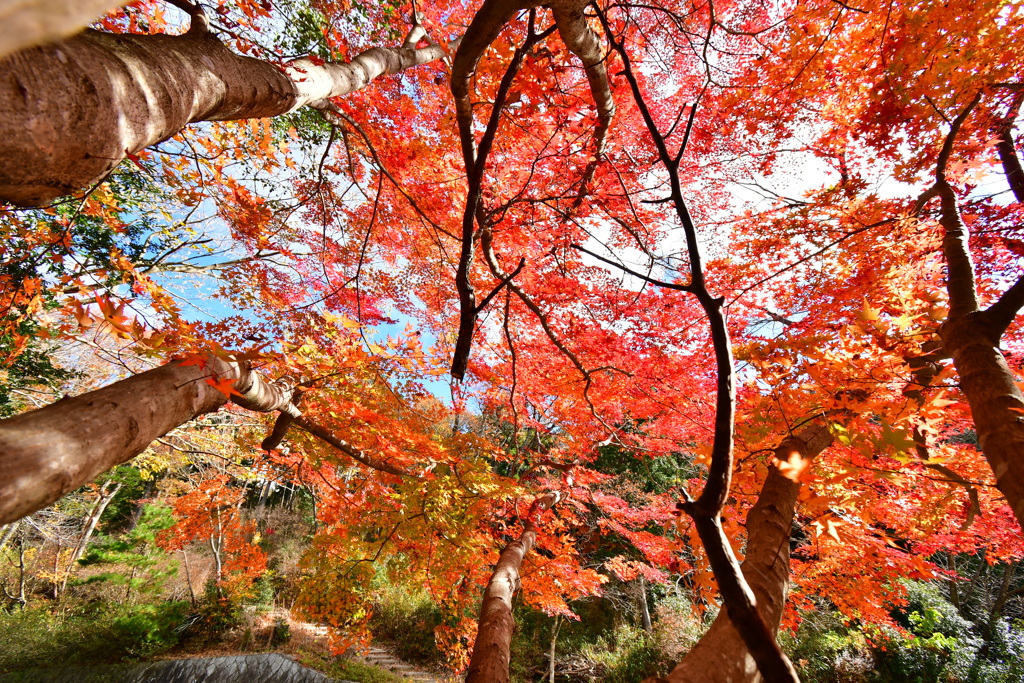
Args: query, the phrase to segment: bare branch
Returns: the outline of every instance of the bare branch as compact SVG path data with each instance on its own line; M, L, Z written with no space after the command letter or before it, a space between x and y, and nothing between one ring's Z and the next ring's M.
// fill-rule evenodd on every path
M607 264L620 269L633 276L657 286L680 291L688 292L692 291L689 285L684 285L666 282L649 277L639 273L621 264L614 262L586 249L579 245L573 244L569 247L585 253Z

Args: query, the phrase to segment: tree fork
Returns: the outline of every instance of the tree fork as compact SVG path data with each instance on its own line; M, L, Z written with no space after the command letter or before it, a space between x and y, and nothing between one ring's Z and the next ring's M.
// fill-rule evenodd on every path
M992 468L999 488L1005 496L1018 522L1024 527L1024 397L999 347L1001 337L1024 303L1024 278L1018 281L987 309L981 311L975 280L975 270L968 241L969 231L962 219L955 191L946 178L946 171L958 135L964 123L982 99L979 92L952 122L936 162L935 183L918 204L936 195L940 198L939 222L943 229L942 251L947 264L946 286L949 299L949 317L938 329L944 350L952 359L960 380L960 387L970 406L982 452ZM1001 155L1009 183L1014 181L1016 151L1011 149Z
M788 478L775 466L771 466L755 505L747 515L747 552L742 571L753 593L761 620L770 631L773 639L778 630L788 591L790 559L789 538L801 483ZM727 608L720 613L709 630L664 680L670 683L741 683L760 680L757 662L746 646L734 619L734 612ZM775 450L776 460L788 461L794 453L804 460L813 459L833 442L833 437L824 423L811 426L781 442Z

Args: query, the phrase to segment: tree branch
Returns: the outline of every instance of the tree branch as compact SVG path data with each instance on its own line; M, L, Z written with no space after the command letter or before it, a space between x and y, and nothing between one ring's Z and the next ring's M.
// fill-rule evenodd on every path
M1016 316L1024 306L1024 276L1022 276L994 303L983 313L992 331L1001 337L1013 322Z
M1024 95L1019 93L1014 96L1010 111L999 125L997 150L1004 172L1007 181L1017 202L1024 203L1024 168L1017 153L1016 146L1013 136L1013 129L1021 104L1024 100Z
M422 478L422 476L400 467L392 465L353 446L346 441L338 437L320 425L303 416L295 419L294 424L314 436L329 444L350 457L373 469L402 477L410 477L416 479Z
M946 179L946 168L953 151L955 141L963 124L982 98L979 92L952 123L937 159L935 173L936 181L935 186L941 202L940 223L944 230L942 247L947 263L947 288L950 307L949 318L953 319L978 311L979 306L975 282L975 273L968 243L969 232L962 220L955 191Z
M587 254L607 264L620 269L629 274L642 280L660 287L681 291L688 292L692 291L689 285L684 285L676 283L671 283L648 277L622 265L588 250L580 245L571 244L570 247Z
M454 379L462 381L467 368L478 308L475 301L475 292L470 276L475 250L475 229L482 199L482 187L486 161L495 139L500 118L511 86L524 58L533 45L547 36L550 30L538 35L532 32L533 17L531 13L531 30L526 40L515 52L506 70L494 99L488 123L477 149L472 128L472 106L464 114L468 117L464 122L462 110L457 109L460 135L468 178L467 197L463 217L460 256L456 276L456 285L460 302L460 323L450 373ZM455 77L453 72L452 89L457 98ZM467 89L464 95L467 102L469 97ZM460 44L459 55L463 51Z
M522 271L526 263L525 257L523 257L514 271L501 281L484 299L476 308L475 314L482 312L493 298L513 279Z

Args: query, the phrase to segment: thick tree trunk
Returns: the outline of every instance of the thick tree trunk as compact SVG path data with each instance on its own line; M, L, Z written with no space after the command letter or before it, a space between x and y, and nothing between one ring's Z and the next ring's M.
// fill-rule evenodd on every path
M128 0L0 0L0 59L18 50L38 45L73 34L108 11L125 4Z
M956 193L946 178L946 169L954 150L954 144L963 124L981 100L979 93L951 124L936 164L936 184L921 198L940 197L939 221L944 231L942 249L947 265L946 283L949 300L949 317L938 329L944 351L952 358L960 380L960 388L969 403L983 454L991 466L999 488L1005 496L1019 524L1024 528L1024 396L999 349L1000 339L1024 304L1024 278L1020 278L993 304L982 311L976 285L976 275L969 243L969 230L962 218ZM1004 136L999 150L1007 180L1017 197L1024 196L1024 188L1020 187L1020 165L1011 137L1008 145Z
M100 474L142 452L152 441L200 415L218 410L229 398L207 382L207 378L234 379L234 389L240 393L233 401L244 408L265 412L290 409L291 388L267 383L243 364L209 357L204 367L174 363L145 372L77 397L67 397L49 406L0 421L0 470L5 474L0 483L0 523L11 522L50 504L65 494L93 480Z
M527 516L522 535L504 548L483 596L478 631L465 683L506 683L509 677L510 645L514 629L512 613L512 600L520 586L519 572L524 558L535 542L537 531L536 520L542 512L554 506L561 497L558 493L552 492L540 497L532 504Z
M972 313L948 320L939 330L945 350L953 360L960 380L960 387L970 406L982 452L992 468L998 486L1012 509L1019 524L1024 528L1024 397L998 346L999 333L992 330L987 320L986 311Z
M746 558L742 565L743 573L755 596L758 610L773 634L777 633L789 586L789 542L791 528L801 484L786 477L775 467L771 467L755 506L748 514L746 523L748 534ZM762 680L757 665L728 616L728 610L723 608L709 630L665 680L674 683L742 683ZM780 460L787 460L794 451L806 459L813 458L832 443L832 436L824 424L806 429L796 436L786 439L775 452Z
M399 48L372 48L347 63L317 64L304 58L283 66L234 54L204 28L204 19L195 17L193 30L182 36L110 34L89 30L69 39L17 53L0 62L0 200L23 206L38 206L99 181L127 156L174 135L190 122L270 117L361 89L376 77L437 59L445 54L438 45L417 49L414 42ZM415 27L417 39L424 33Z

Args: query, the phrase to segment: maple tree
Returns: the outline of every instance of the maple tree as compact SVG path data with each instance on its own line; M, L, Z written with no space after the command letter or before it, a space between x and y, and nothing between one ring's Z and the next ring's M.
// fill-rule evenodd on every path
M215 561L215 584L218 595L242 592L249 588L252 581L260 576L266 568L266 554L251 540L256 528L253 522L243 522L239 510L244 492L229 487L230 476L222 475L199 482L195 488L174 501L175 524L161 533L159 544L166 550L180 550L191 542L197 541L209 544Z
M142 3L106 20L105 29L21 53L6 62L0 194L14 204L37 204L99 182L73 214L10 214L11 229L44 253L73 253L84 212L122 234L135 217L118 209L105 176L124 156L187 205L211 198L241 257L224 275L224 293L264 312L259 325L239 318L209 327L190 323L138 264L144 251L105 262L156 308L165 328L156 336L79 270L58 285L34 257L3 277L11 326L38 314L46 297L96 291L95 302L69 304L81 330L97 322L150 348L179 351L191 359L2 423L5 448L16 474L4 488L5 521L39 507L138 452L169 429L228 402L282 415L262 447L273 452L286 438L304 444L293 470L316 488L319 519L336 535L318 537L305 609L339 627L365 622L359 591L373 563L357 561L343 582L328 584L334 563L405 553L457 619L443 637L464 658L472 624L464 614L489 557L505 546L485 598L479 639L495 646L470 668L498 681L506 671L516 577L534 540L565 563L532 575L535 604L568 616L567 596L600 591L600 581L574 561L573 539L588 504L599 508L611 532L629 539L639 560L609 562L619 572L685 569L705 596L720 587L727 609L669 680L693 680L701 669L729 677L792 680L795 674L773 642L790 582L789 529L799 524L814 541L792 559L797 604L825 594L848 614L885 622L882 597L895 576L935 576L929 556L944 548L1019 556L1023 498L1018 343L1012 323L1024 299L1019 258L1022 182L1013 130L1020 103L1019 7L1005 4L869 3L588 5L490 0L479 6L364 7L373 25L394 28L398 8L415 18L402 48L365 48L365 36L321 24L325 55L276 65L255 29L272 30L273 13L260 3L219 4L212 14L242 58L213 38L207 16L187 2L192 27L182 36L136 36L167 27L161 5ZM637 508L599 487L598 452L610 443L641 459L689 452L703 471ZM506 447L437 434L445 409L422 410L424 380L448 365L458 380L454 413L471 396L518 435L533 430L535 443ZM207 352L249 338L276 345L260 359L268 376L294 374L310 385L265 382L232 357ZM439 342L430 353L411 334L384 346L359 336L399 312ZM373 469L358 493L321 466L339 453ZM539 524L532 511L508 530L509 509L551 499L562 500ZM266 121L182 129L188 122L288 115L287 128ZM74 137L59 134L71 101L91 124ZM979 179L1000 172L1015 201L984 195ZM377 504L393 530L383 538L361 517ZM121 63L133 64L133 89L109 90ZM366 61L378 65L354 87L346 75ZM441 562L431 549L454 538L462 544ZM860 586L858 601L832 590L838 580ZM292 110L309 102L324 115L300 121ZM297 435L296 426L334 447L326 452ZM70 436L67 454L52 447L54 429ZM320 1L316 10L336 19L345 8ZM673 529L662 537L641 530L647 522ZM739 211L738 188L759 198ZM620 262L615 253L632 252L645 266ZM80 79L78 91L52 85L61 79ZM89 78L69 75L68 55ZM164 93L140 109L146 90ZM303 135L326 149L307 152Z

